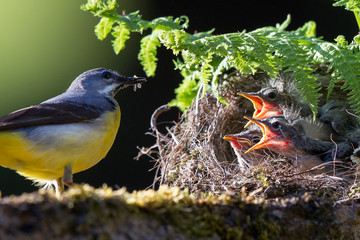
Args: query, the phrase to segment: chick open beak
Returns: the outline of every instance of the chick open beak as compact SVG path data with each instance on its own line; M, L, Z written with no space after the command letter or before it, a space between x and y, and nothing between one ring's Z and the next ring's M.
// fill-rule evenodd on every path
M246 119L250 121L250 123L254 123L258 125L261 129L263 135L259 142L254 145L246 151L244 152L247 153L253 150L264 148L277 149L281 149L285 147L290 142L285 141L282 137L279 137L279 135L273 132L265 123L260 120L254 118L248 117L245 116Z
M252 144L250 140L249 139L237 136L237 134L228 134L223 137L224 140L229 141L232 145L234 147L240 150L243 150L245 148L249 148Z
M225 140L230 142L235 141L240 142L238 143L248 144L250 147L251 145L252 144L250 140L246 138L236 136L236 134L228 134L230 135L226 135L222 138Z
M273 116L282 114L282 111L278 105L272 104L265 101L255 93L247 93L239 92L238 95L242 96L248 99L252 102L255 109L255 110L253 114L253 118L258 119L264 119ZM244 126L246 127L252 122L250 121Z
M238 95L242 96L250 100L253 104L255 110L253 114L254 119L262 110L265 103L262 98L253 94L240 92L239 91Z

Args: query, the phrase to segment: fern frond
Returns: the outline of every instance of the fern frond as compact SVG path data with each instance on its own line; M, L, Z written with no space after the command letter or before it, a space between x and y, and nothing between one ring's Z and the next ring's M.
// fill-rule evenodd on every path
M195 97L197 93L199 87L197 82L190 76L187 76L184 71L183 74L182 74L184 78L183 82L179 85L179 87L175 89L176 97L175 99L171 100L168 104L170 107L175 106L179 108L179 109L183 111L190 106L192 101Z
M147 76L154 76L157 64L157 60L158 60L156 56L157 54L157 48L160 47L160 43L156 35L157 34L152 34L146 36L141 39L140 51L139 52L138 58L140 61L141 65L142 65Z
M174 55L181 57L174 61L176 69L180 70L184 78L183 82L176 90L176 99L170 103L175 105L183 110L190 105L192 99L196 94L201 85L202 95L207 91L212 91L219 100L224 102L218 94L218 78L225 70L236 69L241 73L255 74L260 69L272 76L277 75L280 70L292 71L297 86L314 113L316 115L320 87L312 66L325 63L329 65L332 76L328 89L328 98L337 82L344 82L343 89L349 92L349 100L356 112L360 114L360 89L359 85L360 67L360 36L356 36L349 45L343 36L336 37L335 43L326 41L316 37L316 22L310 21L293 31L286 31L291 19L289 14L284 22L276 25L260 28L250 32L241 32L218 35L212 35L213 30L192 34L186 32L189 20L184 16L175 19L171 16L157 18L150 21L142 20L138 11L128 14L118 14L116 0L88 0L88 3L82 6L83 10L89 11L95 15L102 18L94 30L99 39L105 39L111 31L114 38L113 44L114 50L117 54L123 49L132 31L141 33L146 30L152 31L141 40L141 48L138 57L148 77L154 76L157 64L157 47L164 46L172 51ZM343 6L347 9L354 12L360 27L360 0L339 0L334 3L335 6Z
M360 0L336 0L334 4L333 2L333 6L341 6L345 7L346 10L353 11L359 11L360 9Z
M176 18L175 21L172 16L167 16L169 17L163 17L157 18L151 21L150 20L149 27L150 27L157 30L165 30L182 29L186 28L188 25L188 18L185 16L181 16L180 18Z
M112 35L113 35L115 39L112 41L113 47L114 50L116 54L120 54L118 53L123 49L124 49L126 41L130 38L130 33L129 29L124 25L126 24L121 24L113 28Z
M212 78L213 68L213 67L211 64L212 58L212 54L209 54L206 59L203 59L199 74L200 84L202 84L202 97L206 95L205 94L207 90L206 88L207 88Z
M315 39L316 35L316 23L313 21L308 21L301 27L294 31L294 33L295 35L304 36L309 38L314 37Z
M293 71L293 77L295 78L296 82L296 86L300 91L300 92L304 97L303 96L303 101L308 103L315 117L317 113L319 99L321 95L319 92L321 86L320 85L317 81L317 76L313 74L313 69L309 68L309 67L305 69L299 66L295 66L297 67L289 67L289 70Z
M95 27L95 34L99 40L104 40L111 31L112 29L112 27L115 22L115 20L111 18L103 17L100 21Z
M123 27L126 27L129 31L134 32L138 32L142 33L143 30L148 28L149 23L146 21L141 20L141 15L139 15L139 11L134 12L130 13L129 14L118 17L116 20L119 24L119 25L123 25Z
M336 2L332 5L335 6L341 6L345 7L346 10L351 11L353 12L359 28L360 30L360 0L336 0Z
M337 81L345 80L342 88L345 90L349 90L349 97L348 99L356 114L360 114L360 68L359 64L360 60L360 56L359 53L355 54L351 54L346 51L342 51L338 56L338 58L333 61L330 66L333 70L333 77L332 81Z
M158 37L160 41L166 48L174 50L173 51L173 55L178 55L180 51L184 50L187 47L183 45L187 42L187 39L189 35L189 34L182 30L174 29L176 30L164 31L165 30L158 31Z
M94 16L103 17L114 17L114 15L118 15L116 13L116 7L118 6L116 0L88 0L87 3L82 5L81 8L82 10L91 12Z

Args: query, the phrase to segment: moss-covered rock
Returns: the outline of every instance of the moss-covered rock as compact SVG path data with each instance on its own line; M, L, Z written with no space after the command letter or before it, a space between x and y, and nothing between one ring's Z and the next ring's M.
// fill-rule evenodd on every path
M360 237L359 233L360 223L360 214L357 209L357 205L336 205L331 201L307 193L291 198L279 198L269 202L262 197L254 198L254 193L248 193L244 192L240 195L225 195L215 196L211 194L204 196L192 196L188 191L173 187L162 186L158 191L150 190L139 191L130 193L124 189L114 190L105 186L97 190L87 185L79 185L65 192L62 196L58 197L51 192L40 191L19 196L12 196L1 199L0 204L0 239L335 239Z

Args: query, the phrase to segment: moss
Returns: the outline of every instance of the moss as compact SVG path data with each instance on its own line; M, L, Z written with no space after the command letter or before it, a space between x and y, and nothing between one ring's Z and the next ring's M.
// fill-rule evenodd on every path
M18 196L6 197L0 200L0 239L22 239L43 238L70 239L74 237L92 239L142 239L146 237L154 239L252 239L318 239L323 238L340 239L342 229L336 218L333 203L307 193L291 198L282 198L270 202L263 197L256 195L262 191L258 190L248 193L244 188L240 195L224 194L217 196L210 192L196 196L177 187L162 186L156 191L152 190L128 192L124 189L114 190L106 186L96 189L86 185L79 185L70 189L58 198L52 193L42 191Z

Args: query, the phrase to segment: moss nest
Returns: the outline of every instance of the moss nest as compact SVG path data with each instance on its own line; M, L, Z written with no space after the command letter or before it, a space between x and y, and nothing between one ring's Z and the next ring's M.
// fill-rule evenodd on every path
M261 164L243 171L239 167L236 156L229 143L222 138L227 134L237 133L243 130L244 125L247 121L243 116L252 116L254 109L250 101L237 95L237 91L252 92L257 91L269 81L269 77L264 73L260 72L254 75L242 75L236 72L223 75L219 82L219 95L225 99L228 104L219 103L213 93L208 92L204 97L193 102L190 108L184 112L178 121L165 131L160 131L157 127L157 117L168 108L162 106L154 113L152 121L153 134L156 138L156 144L149 148L142 148L140 153L149 155L156 160L157 177L154 184L176 186L199 195L210 193L219 195L225 192L233 194L240 194L245 188L247 192L256 192L256 196L264 196L268 201L281 197L295 196L300 193L311 192L319 196L329 197L336 201L347 201L358 199L360 185L357 180L357 164L351 162L347 164L342 164L341 171L337 166L333 169L331 174L316 175L308 172L298 172L285 158L271 153L261 156ZM330 76L321 65L317 72L322 87L321 92L326 93ZM346 93L340 89L340 85L335 87L333 94L342 99L346 99ZM325 103L327 94L323 94L320 104Z

